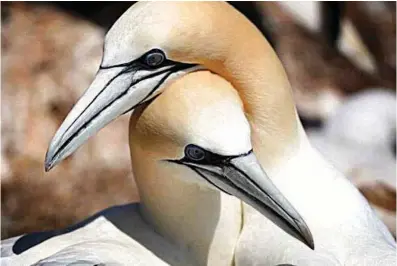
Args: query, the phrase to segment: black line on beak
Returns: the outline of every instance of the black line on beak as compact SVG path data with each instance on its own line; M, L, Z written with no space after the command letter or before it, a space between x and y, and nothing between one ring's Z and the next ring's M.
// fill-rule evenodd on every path
M225 175L219 175L218 173L205 169L201 169L201 170L209 172L217 178L223 183L225 183L235 189L249 197L250 199L260 205L263 203L261 202L249 193L238 186ZM264 194L268 196L276 205L286 213L288 213L278 204L266 193L260 188L257 183L247 176L247 174L235 166L228 162L224 162L224 164L214 165L210 165L217 167L231 167L241 174L250 182L260 191ZM211 184L226 194L231 195L230 193L221 188L209 179L195 168L194 166L186 164L183 160L167 160L166 161L175 163L186 166L195 172ZM234 156L232 156L232 160L234 158L245 156L252 152L252 150L246 154ZM267 208L276 216L280 217L282 219L277 212L269 208ZM294 221L296 220L292 218Z
M247 174L232 163L231 160L240 157L246 156L253 152L251 149L248 153L232 156L223 156L208 151L204 151L210 155L201 161L193 161L186 157L186 156L178 160L165 160L167 161L183 165L188 167L221 191L230 195L232 195L220 187L213 180L215 179L219 182L224 184L244 196L249 204L271 220L273 223L277 224L277 220L282 222L283 224L287 224L289 230L293 231L294 234L299 237L298 239L314 250L313 238L307 239L304 234L300 232L301 225L299 220L288 214L289 212L284 209L278 202L261 188L256 181L250 178ZM253 189L256 189L259 193L268 198L269 201L277 207L270 207L259 197L253 196L256 195L249 192ZM242 178L243 182L239 182L239 179L233 180L233 178L224 171L228 168L235 172ZM204 165L221 168L221 173L200 167L200 165ZM202 172L207 172L210 174L211 178L206 177ZM244 183L246 183L250 189L246 190L244 188ZM290 221L286 220L283 215L290 218ZM266 213L270 214L270 216L264 214ZM273 220L272 215L276 220Z
M227 167L228 166L234 169L244 176L246 179L254 185L254 187L263 193L263 194L268 196L274 204L278 206L284 213L294 221L295 225L294 227L291 228L297 235L302 236L298 229L295 228L296 225L299 229L300 225L298 220L297 220L293 217L288 215L288 212L281 206L280 206L278 202L274 200L271 196L261 189L262 188L243 171L231 163L228 163ZM262 206L261 201L260 201L250 194L242 189L240 189L240 192L244 192L252 201L259 204L259 206ZM279 219L284 221L284 218L279 215L276 211L271 208L267 207L267 211L278 217ZM314 243L312 242L307 242L305 238L302 238L307 245L313 250L314 250ZM226 175L224 176L228 178Z
M149 78L166 73L168 70L169 72L166 76L162 78L159 82L141 101L125 112L123 114L128 112L135 108L141 104L156 91L167 78L172 74L178 71L194 66L189 64L179 64L175 66L162 71L157 72L144 77L135 81L136 82L131 82L130 86L124 91L100 110L87 121L73 134L70 137L53 155L52 159L56 158L59 153L76 137L80 134L80 132L86 128L90 124L92 120L99 116L102 112L112 105L116 101L127 94L133 85L135 85L140 82ZM123 74L130 72L128 70L123 70L110 80L106 85L99 93L79 115L68 128L64 133L66 133L70 128L81 116L88 108L97 98L110 84L112 82L118 77Z
M288 212L274 200L271 196L264 192L258 184L253 180L243 171L231 163L228 163L227 167L228 166L235 169L238 172L242 175L253 184L255 188L262 192L262 193L267 195L276 205L286 213ZM293 217L292 219L295 221L296 221Z
M113 81L122 75L128 73L133 72L137 73L136 72L141 69L137 68L136 69L133 65L129 65L131 66L128 66L113 77L109 80L106 84L99 92L91 101L79 115L73 122L65 131L65 134L74 124L86 111L91 105L102 93ZM138 83L143 80L147 79L159 74L162 74L170 70L170 68L159 72L153 73L140 79L132 81L126 90L127 92L130 88L130 87Z
M193 167L189 166L187 166L191 169L204 179L215 187L219 189L221 191L229 195L233 195L231 194L220 187L213 182L204 175L202 174L196 169Z
M227 166L229 165L231 160L235 158L247 156L253 152L252 148L251 150L246 153L238 154L240 155L227 156L223 156L215 153L211 153L213 163L209 164L206 165L208 165L216 167L221 167ZM192 162L187 159L184 156L184 158L177 160L165 160L165 161L174 163L182 165L188 167L211 184L217 188L221 191L229 195L231 195L231 194L220 187L213 182L204 175L193 166L186 163L192 163ZM235 187L234 184L227 178L223 178L222 182L226 183L230 186ZM219 176L218 174L211 172L211 173L215 174ZM193 163L197 163L198 162L193 162Z

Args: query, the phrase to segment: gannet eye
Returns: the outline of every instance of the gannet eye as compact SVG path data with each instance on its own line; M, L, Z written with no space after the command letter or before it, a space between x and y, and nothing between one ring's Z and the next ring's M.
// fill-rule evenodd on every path
M189 144L191 145L186 146L185 151L185 156L189 159L193 161L200 161L204 159L205 159L205 151L199 147Z
M160 50L159 49L155 49L146 54L144 58L144 62L147 66L152 67L156 67L160 65L165 61L165 57L164 53Z

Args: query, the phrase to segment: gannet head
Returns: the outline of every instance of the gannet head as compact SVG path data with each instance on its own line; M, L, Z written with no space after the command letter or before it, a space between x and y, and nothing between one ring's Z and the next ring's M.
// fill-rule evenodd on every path
M130 144L134 173L138 180L143 179L149 175L155 175L160 176L160 180L170 175L178 177L187 182L195 182L201 187L219 190L237 197L254 207L284 230L313 249L313 240L309 229L299 214L275 186L260 165L252 148L250 127L244 113L242 103L237 93L227 81L207 71L201 71L189 74L176 81L161 95L147 106L138 108L131 118L130 127Z
M230 20L247 19L228 4L220 2L138 2L126 11L115 23L106 35L102 61L98 71L92 83L70 112L56 133L51 142L46 155L45 168L50 169L73 152L86 140L117 117L133 109L161 93L168 84L180 76L200 68L217 69L216 65L224 62L233 42L234 34L219 31L218 27L225 29L230 28ZM227 20L219 18L219 11L231 14ZM258 33L259 38L263 37ZM234 64L239 62L230 62Z

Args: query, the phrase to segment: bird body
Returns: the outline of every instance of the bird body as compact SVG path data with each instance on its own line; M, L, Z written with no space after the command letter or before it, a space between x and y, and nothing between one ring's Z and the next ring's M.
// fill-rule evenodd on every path
M82 265L82 261L91 262L91 265L103 263L111 265L193 265L183 252L155 232L141 217L138 204L128 204L121 206L116 206L105 210L76 225L59 232L46 232L27 235L10 239L9 243L2 241L2 256L1 261L2 265L45 265L51 262L55 265L67 265L71 264ZM48 235L52 235L45 241L34 246L34 239ZM18 251L18 256L10 250Z

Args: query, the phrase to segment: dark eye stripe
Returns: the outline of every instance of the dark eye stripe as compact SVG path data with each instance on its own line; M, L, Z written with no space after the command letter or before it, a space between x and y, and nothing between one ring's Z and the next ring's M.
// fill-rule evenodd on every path
M252 149L246 153L237 155L229 156L220 155L204 149L196 145L192 144L188 144L185 148L185 152L184 150L185 156L179 161L185 162L189 162L197 164L217 166L226 163L235 158L248 155L254 151ZM203 157L202 155L199 159L193 158L190 153L190 150L194 150L192 149L199 150L203 153Z
M140 57L131 61L119 64L107 66L100 65L99 69L108 69L120 67L124 67L133 65L138 64L151 68L154 67L159 66L162 64L154 65L147 64L146 60L148 56L155 54L160 54L163 56L163 60L160 62L164 64L161 66L164 66L178 63L171 60L168 60L162 50L156 48L149 51L144 54Z
M130 61L128 62L115 65L105 66L101 65L100 64L99 69L109 69L113 68L122 67L130 66L135 62L137 61L135 60Z

